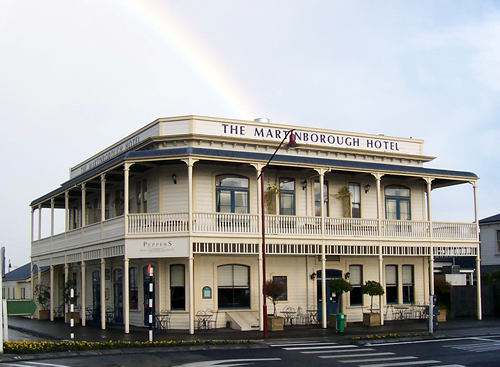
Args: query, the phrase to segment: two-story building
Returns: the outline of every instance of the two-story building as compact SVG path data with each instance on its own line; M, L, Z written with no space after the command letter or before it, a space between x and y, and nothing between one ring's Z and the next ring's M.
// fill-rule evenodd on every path
M382 320L397 317L390 311L393 306L426 305L433 290L433 263L436 256L475 256L479 267L478 222L466 223L438 222L432 220L432 190L471 183L475 204L477 176L473 173L426 168L422 165L434 158L424 155L422 140L273 124L265 120L247 121L194 116L158 119L71 169L69 180L50 192L32 201L32 263L50 267L51 313L62 304L64 280L75 280L83 325L88 318L99 319L104 329L109 321L123 323L127 333L130 325L143 325L147 322L148 264L154 268L154 309L157 314L170 314L169 327L195 332L199 311L212 310L216 327L263 328L263 280L275 279L283 283L286 289L278 302L278 309L288 307L302 313L318 311L321 326L326 327L327 317L338 300L350 321L361 321L363 311L370 307L370 298L361 293L361 286L370 279L383 284L385 295L377 299L375 307L381 311ZM329 290L329 280L338 277L348 278L354 289L339 300ZM55 210L64 210L65 232L54 233ZM50 211L50 235L42 239L42 211ZM478 319L481 315L480 285L478 281ZM293 135L298 146L286 145L289 135ZM285 144L272 156L279 144L285 138Z

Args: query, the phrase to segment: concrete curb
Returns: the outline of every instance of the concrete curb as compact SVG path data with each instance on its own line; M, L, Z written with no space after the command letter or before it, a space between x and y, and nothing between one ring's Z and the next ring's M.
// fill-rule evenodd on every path
M133 348L78 351L59 352L32 354L8 354L0 355L0 362L5 362L26 361L48 359L56 359L74 357L97 356L103 356L123 354L132 354L153 352L156 353L179 352L189 351L212 350L241 349L247 349L268 348L268 346L261 341L252 341L247 344L246 340L244 344L225 344L211 345L183 346L161 347Z

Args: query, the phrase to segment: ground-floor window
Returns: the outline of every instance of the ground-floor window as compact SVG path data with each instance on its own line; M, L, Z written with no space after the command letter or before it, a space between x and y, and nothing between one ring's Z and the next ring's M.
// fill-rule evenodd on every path
M250 287L249 280L250 271L248 266L231 264L229 265L223 265L218 267L218 308L250 308Z
M386 265L386 304L398 304L398 282L397 269L397 265Z
M174 264L170 266L170 292L171 310L185 310L185 265L181 264Z
M275 281L282 283L284 287L284 292L276 299L281 301L285 301L288 299L287 296L287 276L274 276L271 278Z
M414 269L413 265L404 265L402 266L403 288L403 303L414 303Z
M350 306L359 306L363 305L363 297L361 289L363 282L362 269L362 265L350 265L349 268L350 278L349 278L351 286L353 287L350 293Z
M130 309L135 310L139 309L138 308L138 296L137 275L137 268L133 267L129 268L129 305Z

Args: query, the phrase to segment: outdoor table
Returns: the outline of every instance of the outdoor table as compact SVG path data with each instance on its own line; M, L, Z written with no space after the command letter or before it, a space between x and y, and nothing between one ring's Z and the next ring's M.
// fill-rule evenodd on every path
M165 330L169 328L170 317L170 313L161 313L155 315L156 323L156 328L161 330Z
M206 330L210 329L210 322L213 316L213 313L205 311L201 311L196 314L198 329Z
M315 309L308 309L307 312L307 317L309 325L318 323L318 317L317 310Z
M296 312L297 311L289 310L285 310L281 312L284 316L284 323L286 326L287 322L290 326L293 326L293 319L295 318Z

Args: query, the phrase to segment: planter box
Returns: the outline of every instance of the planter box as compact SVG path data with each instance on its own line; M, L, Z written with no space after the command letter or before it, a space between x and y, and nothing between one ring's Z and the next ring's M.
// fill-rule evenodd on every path
M268 329L271 331L283 331L284 329L284 319L283 317L273 316L268 316Z
M328 328L332 328L336 329L336 314L330 314L328 320ZM344 314L344 328L348 327L347 326L347 316L348 315Z
M72 314L74 321L75 325L76 324L80 323L80 319L79 312L74 312L72 313L68 312L66 313L65 322L68 323L70 322L70 314Z
M50 317L50 311L48 310L39 310L38 319L41 320L48 320Z
M447 310L443 308L441 308L440 310L440 314L436 316L438 317L437 318L438 322L446 322L447 320Z
M363 313L363 325L366 326L380 326L381 324L381 320L380 313Z

